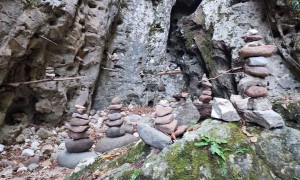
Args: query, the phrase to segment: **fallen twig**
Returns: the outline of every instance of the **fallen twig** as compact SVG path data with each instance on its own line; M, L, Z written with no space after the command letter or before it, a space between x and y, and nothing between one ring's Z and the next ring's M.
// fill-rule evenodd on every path
M169 70L171 71L167 71L159 72L158 75L164 75L169 74L170 75L177 74L181 73L181 70Z
M58 45L58 44L47 38L41 35L38 36L56 45Z
M209 80L214 80L221 76L225 75L234 74L238 74L236 73L231 73L229 72L234 71L242 69L244 67L236 67L238 68L233 68L223 72L218 75L218 76L204 80L198 81L201 82Z
M69 80L80 79L83 77L79 76L77 77L71 77L63 78L49 79L35 80L33 81L19 82L6 84L9 86L16 87L20 85L32 84L37 83L43 82L54 81L62 81Z
M115 72L116 72L120 71L116 69L107 68L101 66L101 69Z

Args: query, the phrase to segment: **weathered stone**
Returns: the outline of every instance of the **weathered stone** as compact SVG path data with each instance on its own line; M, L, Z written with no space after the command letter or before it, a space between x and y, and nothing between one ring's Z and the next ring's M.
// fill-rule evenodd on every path
M180 126L179 126L175 132L175 136L177 137L181 135L186 131L187 127L186 125L182 125Z
M68 123L66 123L65 126L66 128L74 132L79 133L86 131L89 127L90 126L72 126Z
M209 103L212 99L212 97L208 95L201 95L199 98L200 101L204 103Z
M47 99L44 99L40 100L40 101L36 103L35 108L37 112L44 113L51 113L52 111L52 107L51 102Z
M73 113L72 116L74 118L88 119L88 115L86 114Z
M167 100L160 100L159 105L166 107L169 107L170 105L169 101Z
M174 118L173 114L168 114L168 115L161 117L157 117L155 120L155 124L166 124L171 123L174 119Z
M263 87L267 86L267 81L263 78L256 77L250 76L246 76L246 77L241 79L238 85L238 91L242 94L243 94L245 90L249 88L251 86L263 86Z
M89 120L87 120L79 118L72 118L70 122L69 121L70 125L75 126L83 126L88 124L89 122Z
M172 121L171 123L167 124L157 124L156 127L158 129L164 133L169 134L171 134L173 131L174 133L176 129L177 131L178 125L178 124L177 120Z
M159 149L162 149L168 145L170 145L172 142L171 138L160 131L148 125L143 123L139 123L137 126L137 130L142 140L147 144L149 144L149 145Z
M20 144L25 142L25 138L24 134L20 134L16 139L16 142Z
M123 136L125 134L125 130L119 127L112 127L108 128L105 132L106 136L112 138Z
M239 121L240 119L240 117L236 110L233 106L231 102L229 100L220 98L215 98L213 99L212 108L211 117L218 119L222 119L222 120L231 122L232 121Z
M255 123L269 129L270 128L275 128L285 126L285 122L284 122L282 117L279 114L272 110L268 110L264 111L248 111L244 112L244 117L247 122L250 122Z
M169 114L172 113L173 109L170 107L166 107L159 105L157 105L155 111L157 116L161 117Z
M110 120L106 121L106 125L112 127L117 126L121 126L122 125L124 121L121 119L112 121Z
M109 120L113 120L111 121L115 120L119 120L122 116L121 113L113 113L108 115Z
M90 133L87 131L81 133L77 133L70 130L68 132L68 137L74 140L82 139L87 138L89 137Z
M251 110L256 110L261 111L270 110L272 109L272 105L270 101L269 102L268 98L250 98L248 102L248 109Z
M57 159L59 166L64 167L71 168L75 168L79 162L80 162L85 159L93 157L95 157L98 155L94 152L89 152L91 151L86 152L76 153L69 153L69 152L65 150L58 153Z
M245 91L245 95L246 95L250 97L264 97L268 96L268 91L266 87L256 86L252 86L250 87Z
M248 47L242 47L244 48L240 49L239 54L240 58L254 57L258 56L269 57L273 55L277 52L277 47L274 45L263 45L265 46Z
M89 138L85 138L87 139L71 140L67 140L65 143L66 148L68 152L72 153L76 153L88 151L92 146L93 145L93 141Z
M21 156L24 156L29 157L34 155L34 151L31 149L26 149L22 150Z
M194 123L195 120L196 122L200 119L200 115L199 112L189 97L184 103L178 104L179 106L174 108L173 114L175 119L178 121L178 125L190 125Z
M118 97L116 97L112 99L111 103L114 105L121 104L121 99Z
M267 58L263 57L251 57L247 59L247 65L252 66L263 66L261 67L266 66L269 62L269 60Z
M238 111L243 111L247 110L248 106L248 102L249 98L242 99L244 98L240 95L231 95L230 100L234 106L235 106Z
M129 123L133 123L132 122L137 124L138 123L143 123L147 124L151 126L154 126L154 119L146 116L134 115L130 115L125 117L124 116L124 121Z
M23 162L22 164L27 167L31 164L39 164L39 163L41 160L41 158L37 155L33 157L31 157Z
M123 136L114 138L110 138L106 137L99 140L96 145L95 150L95 151L103 153L111 150L125 146L134 142L138 141L138 138L130 134L126 134Z
M133 125L125 123L121 126L121 129L124 129L125 133L132 134L134 133L134 129Z
M245 65L244 68L244 72L250 75L261 77L264 77L262 78L269 76L269 70L265 67L252 67Z
M124 106L121 104L113 104L115 105L110 105L109 108L111 110L119 110Z
M203 95L211 96L212 95L212 91L210 90L206 90L202 92L202 96Z
M244 41L247 42L258 41L263 39L263 37L259 35L249 35L245 37Z
M43 139L47 139L49 137L54 135L52 132L43 128L41 128L35 133L37 134L39 138Z
M200 114L198 115L200 115L200 119L205 119L210 117L211 116L212 106L212 102L208 103L203 103L199 101L200 102L198 102L194 104ZM179 123L180 125L180 120Z

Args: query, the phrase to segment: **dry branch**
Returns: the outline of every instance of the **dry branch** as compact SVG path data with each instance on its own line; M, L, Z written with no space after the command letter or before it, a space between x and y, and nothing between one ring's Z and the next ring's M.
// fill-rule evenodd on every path
M169 74L170 75L177 74L181 73L181 70L170 70L172 71L167 71L159 72L158 75L165 75Z
M215 77L203 80L199 81L200 82L206 81L209 80L214 80L220 77L220 76L232 74L238 74L236 73L231 73L231 71L234 71L239 70L244 68L242 67L235 67L237 68L233 68L228 70L221 73Z
M79 76L77 77L72 77L62 78L48 79L36 80L32 81L20 82L11 83L7 84L9 86L16 87L20 85L32 84L37 83L45 82L54 81L62 81L69 80L80 79L83 77Z
M116 69L107 68L101 66L101 69L115 72L116 72L120 71Z

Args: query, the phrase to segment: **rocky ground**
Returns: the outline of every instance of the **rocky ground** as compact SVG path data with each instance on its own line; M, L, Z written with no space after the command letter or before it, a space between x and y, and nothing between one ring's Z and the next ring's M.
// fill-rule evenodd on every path
M0 144L0 179L53 179L57 180L66 178L74 170L58 166L57 158L57 152L60 149L65 149L64 141L67 139L67 129L63 126L51 128L41 125L31 125L22 130L21 134L17 137L15 144L6 146ZM103 111L99 111L94 115L89 117L91 118L90 126L92 130L91 136L92 140L96 143L98 139L104 136L104 123L107 118L107 110ZM145 117L153 117L154 108L144 108L131 106L129 107L123 107L123 116L132 117L138 118ZM95 147L95 145L93 145L92 152Z

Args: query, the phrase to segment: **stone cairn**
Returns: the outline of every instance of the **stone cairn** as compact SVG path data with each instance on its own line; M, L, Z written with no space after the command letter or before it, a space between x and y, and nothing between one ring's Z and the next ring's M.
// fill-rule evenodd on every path
M211 84L206 76L206 74L204 74L201 81L201 92L202 92L199 98L200 104L197 105L197 109L198 109L201 115L201 119L204 119L210 117L212 108L212 102L211 104L212 96L212 84Z
M281 116L277 113L272 110L271 102L267 99L268 93L266 76L267 78L269 75L269 69L266 67L269 61L268 57L270 57L277 52L277 47L274 45L265 45L258 40L263 40L263 37L259 35L257 30L251 28L248 32L244 40L247 44L242 48L240 49L239 54L240 58L247 58L246 63L244 66L244 72L247 76L239 81L238 89L243 97L247 97L248 101L246 106L242 107L241 106L242 99L238 100L233 100L235 105L240 103L240 108L237 108L244 111L244 117L247 122L253 122L258 124L266 128L274 128L284 126L284 122Z
M178 121L174 119L174 115L172 114L173 108L172 108L167 100L161 100L155 109L156 116L157 116L155 120L155 127L160 131L166 134L170 135L174 138L179 136L183 134L186 131L187 127L186 125L182 125L178 127Z
M46 73L45 76L46 74L46 78L54 78L55 77L54 68L49 66L47 67L46 68Z
M121 102L120 98L117 97L112 100L111 104L108 108L109 110L108 119L105 124L109 127L105 130L106 137L99 140L96 146L95 150L99 152L104 152L112 150L129 144L138 140L139 139L134 136L133 137L134 130L132 126L128 124L124 124L124 122L122 118L121 110L123 106Z
M89 120L88 115L84 113L86 109L84 106L79 105L75 105L76 109L76 112L72 114L72 119L68 122L70 123L66 123L66 127L68 130L68 137L72 140L67 140L65 144L66 148L69 153L76 153L85 152L89 150L92 147L93 143L92 139L89 138L90 133L88 132L89 126Z

